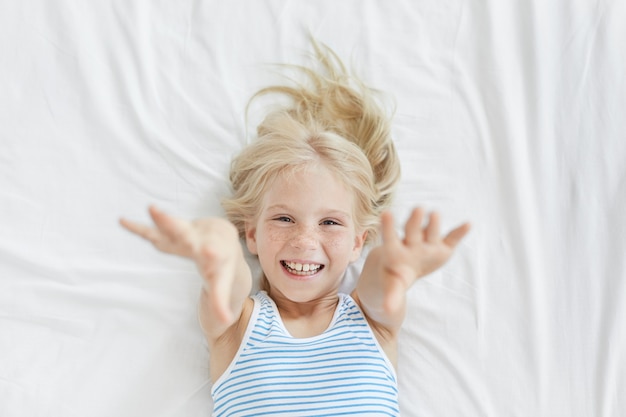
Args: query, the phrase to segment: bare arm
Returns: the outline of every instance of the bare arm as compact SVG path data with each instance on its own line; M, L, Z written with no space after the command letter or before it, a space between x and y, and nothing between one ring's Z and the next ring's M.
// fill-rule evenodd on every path
M129 231L140 236L149 241L160 251L188 258L194 261L203 279L203 288L200 300L200 321L210 346L216 341L234 324L240 319L244 303L248 296L252 285L251 272L245 260L236 228L227 220L219 218L211 218L201 219L190 222L170 216L152 206L149 211L155 227L143 225L123 219L119 223Z
M407 290L420 278L434 271L444 264L452 255L456 246L469 231L470 226L466 223L454 229L445 237L440 236L438 213L431 214L427 225L421 228L424 215L422 209L415 208L405 226L405 236L401 239L395 231L393 217L388 211L381 216L382 244L370 251L353 295L359 302L370 320L379 325L388 332L395 335L399 329L405 315L405 298Z

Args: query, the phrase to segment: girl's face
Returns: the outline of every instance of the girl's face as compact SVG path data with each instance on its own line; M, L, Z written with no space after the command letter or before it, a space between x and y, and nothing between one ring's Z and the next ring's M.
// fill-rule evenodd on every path
M347 266L359 257L366 235L357 232L353 218L354 206L354 196L323 164L313 164L302 170L279 175L267 190L255 222L246 223L246 242L251 253L258 255L261 266L273 291L277 290L293 302L311 301L337 291Z

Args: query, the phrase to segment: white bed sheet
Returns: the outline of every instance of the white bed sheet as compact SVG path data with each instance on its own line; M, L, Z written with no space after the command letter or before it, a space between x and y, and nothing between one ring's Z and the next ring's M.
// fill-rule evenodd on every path
M626 1L357 1L169 1L109 0L97 2L28 0L0 2L0 415L4 417L209 416L211 408L208 356L195 317L200 281L191 263L161 254L117 226L120 215L146 221L149 203L186 218L220 214L219 200L228 190L226 176L230 158L250 139L243 112L248 98L257 89L278 79L269 62L306 62L307 30L333 48L371 84L392 94L398 106L393 129L403 166L403 178L394 210L402 219L415 204L442 211L446 228L469 219L474 229L447 266L417 283L409 292L410 307L400 340L399 376L402 416L531 416L620 417L626 415L626 93Z

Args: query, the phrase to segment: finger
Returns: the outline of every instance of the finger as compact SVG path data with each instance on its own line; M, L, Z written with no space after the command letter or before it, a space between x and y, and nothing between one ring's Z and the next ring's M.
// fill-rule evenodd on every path
M465 237L471 228L471 225L468 223L464 223L464 224L456 228L449 233L444 239L444 243L451 248L456 247L459 242Z
M394 223L394 219L392 213L388 211L386 211L381 214L381 225L382 237L383 243L389 243L399 241L399 238L395 230Z
M404 243L409 246L414 244L418 244L422 242L423 238L422 230L423 214L423 210L420 208L415 208L412 212L405 226L405 232Z
M430 242L434 242L438 241L440 234L440 218L438 212L432 212L430 215L429 221L425 229L424 234L425 241Z
M153 206L152 205L149 209L150 215L158 229L171 238L175 238L181 235L187 224L184 220L178 219L169 215Z
M120 225L124 227L127 230L141 237L154 243L157 239L158 233L154 228L141 224L130 221L123 218L119 220Z

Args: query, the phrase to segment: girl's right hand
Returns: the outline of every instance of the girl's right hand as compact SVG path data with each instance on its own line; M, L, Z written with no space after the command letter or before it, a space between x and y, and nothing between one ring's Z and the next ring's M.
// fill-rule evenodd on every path
M241 271L241 267L245 262L237 230L234 225L224 218L207 218L189 221L173 217L154 207L150 207L149 212L155 226L144 225L124 219L120 219L120 224L129 231L149 241L160 251L192 259L195 263L204 281L204 288L209 298L217 319L221 322L229 322L233 320L232 292L239 274L249 275L249 271Z
M225 248L224 243L230 242L239 246L237 231L233 224L223 218L210 218L188 221L171 216L151 205L149 212L155 227L141 224L122 218L119 223L129 231L149 241L160 251L196 260L205 252L212 247L218 251Z

